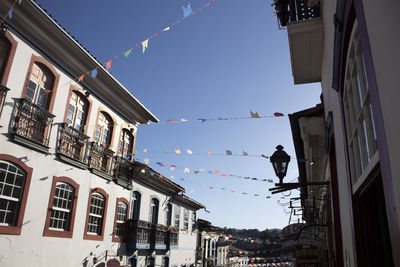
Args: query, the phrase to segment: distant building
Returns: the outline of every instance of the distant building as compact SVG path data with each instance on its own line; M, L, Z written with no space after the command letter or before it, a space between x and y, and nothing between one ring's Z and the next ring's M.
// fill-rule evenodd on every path
M103 66L34 1L26 0L14 7L12 19L6 18L1 27L0 38L0 245L1 266L102 266L106 265L153 266L157 265L181 267L195 265L197 210L205 206L184 195L184 188L167 179L147 166L133 160L138 125L159 120L108 72ZM0 2L0 14L6 14L15 1L8 0ZM91 70L96 70L97 74L90 75Z
M302 204L304 208L303 216L310 228L312 224L325 229L329 237L328 245L329 249L327 266L400 266L400 218L400 170L398 162L400 155L400 129L398 121L400 92L398 88L400 77L397 66L400 59L400 37L397 33L400 5L398 1L346 0L321 1L317 0L274 0L280 26L287 27L292 71L295 84L321 83L323 109L317 107L297 112L291 116L291 121L297 159L306 159L298 162L300 174L299 181L303 183L315 181L328 182L329 186L312 187L308 186L301 190ZM317 197L323 201L315 201Z

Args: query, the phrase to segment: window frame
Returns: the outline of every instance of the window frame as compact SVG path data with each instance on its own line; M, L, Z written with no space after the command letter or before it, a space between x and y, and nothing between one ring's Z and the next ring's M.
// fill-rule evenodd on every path
M153 197L150 198L149 217L149 222L156 225L157 223L158 225L159 218L159 214L160 202L158 198L153 196ZM153 206L156 207L154 211L155 211L155 214L153 214ZM154 224L153 220L154 216L156 219ZM155 202L153 205L153 201Z
M92 100L90 96L86 96L84 91L79 87L74 85L71 85L66 103L65 111L64 116L64 120L62 120L66 123L67 122L68 110L70 101L73 93L75 92L81 94L82 97L84 97L87 103L87 111L85 123L83 127L83 131L80 132L84 132L82 133L87 134L89 128L89 124L92 106L93 101ZM85 130L85 125L87 126Z
M44 231L43 236L55 237L68 238L73 238L73 232L76 212L76 208L78 200L79 190L79 184L72 179L68 177L62 176L60 177L54 176L50 193L46 219ZM71 185L74 189L74 200L72 205L70 221L70 231L59 231L50 229L50 224L51 214L56 186L58 182L65 183Z
M24 218L26 205L30 186L33 170L33 168L28 167L26 164L17 158L10 155L4 154L0 154L0 160L8 161L16 165L22 169L26 172L25 182L20 204L19 208L19 212L17 222L15 226L0 226L0 234L19 235L21 234L23 220Z
M92 240L103 241L104 237L104 232L106 221L107 216L108 200L109 196L103 189L99 188L94 188L90 190L89 194L87 211L86 216L86 220L85 224L84 231L83 239L88 240ZM105 199L104 204L104 209L101 229L101 235L98 235L88 234L87 229L88 227L90 210L92 197L94 193L98 193L102 195Z
M183 229L185 230L189 230L189 210L185 208L183 210Z
M131 198L129 214L130 219L137 220L141 219L140 218L141 200L142 196L142 192L138 191L139 190L134 190L133 192L132 190ZM137 193L139 197L138 199L137 196L136 194L136 198L133 197L133 193L134 194ZM136 208L137 206L137 210L134 214L133 212L133 209ZM135 205L132 205L132 202L134 202ZM136 203L138 204L135 204Z
M114 125L116 121L114 117L105 109L101 107L99 107L96 120L96 123L94 127L93 136L93 140L96 144L96 137L97 127L99 123L100 114L103 113L103 117L104 115L104 114L110 118L108 119L111 119L113 125L111 127L111 132L109 140L109 141L106 145L108 149L111 145L111 147L115 147L113 145L115 133L115 125ZM101 142L102 137L103 139L103 135L101 135L101 137L97 143L99 145L103 146L103 144Z
M174 220L173 225L174 227L179 229L180 225L180 223L181 219L180 221L181 213L181 207L176 205L174 207L174 218L173 216ZM176 216L177 214L176 215L176 210L179 210L179 215L177 220ZM176 224L176 221L178 221L178 224Z
M29 78L32 72L34 64L37 64L42 65L47 68L49 72L51 72L54 77L52 88L50 93L48 93L48 97L50 97L46 110L52 113L56 96L59 82L60 76L52 64L51 64L46 60L40 56L32 55L31 59L26 76L25 77L25 81L23 89L21 94L21 98L25 98L26 97L27 87L30 80Z
M120 203L124 203L126 206L126 216L125 221L129 218L130 206L129 201L125 198L117 198L116 201L116 207L114 221L113 231L112 242L122 242L123 236L116 236L117 220L118 212L118 208Z
M133 154L135 143L136 137L135 139L135 134L132 133L135 131L131 131L129 128L122 126L121 125L117 149L116 152L117 156L121 157L130 161L133 161L133 156L130 157L130 159L126 159L129 157L129 154ZM125 158L124 155L124 148L122 147L122 151L121 148L121 143L122 140L124 136L124 132L126 132L132 138L132 142L130 146L126 152L127 156ZM122 145L123 147L125 144L125 142L122 142L123 143Z
M363 184L371 169L376 165L379 160L376 131L374 117L371 100L371 92L367 74L363 49L360 38L359 28L357 20L355 20L351 30L351 34L349 40L349 46L347 51L343 81L342 104L345 127L344 136L347 143L346 147L348 155L348 161L350 172L350 180L354 193ZM362 65L361 71L358 65ZM361 88L364 84L366 88ZM355 45L358 48L354 49Z
M13 37L11 33L8 30L4 35L5 39L7 39L10 43L10 48L3 72L1 73L0 74L0 83L5 86L7 86L6 85L8 81L9 75L13 61L18 43ZM1 103L1 98L0 101Z

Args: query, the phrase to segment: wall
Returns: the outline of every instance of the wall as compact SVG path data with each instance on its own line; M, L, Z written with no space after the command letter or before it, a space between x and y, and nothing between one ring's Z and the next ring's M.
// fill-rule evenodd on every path
M355 266L355 252L353 248L354 240L352 225L351 202L350 189L348 181L346 168L342 166L346 166L346 159L342 121L341 116L339 95L332 87L333 59L334 30L335 30L333 22L334 15L336 8L336 1L322 1L322 9L324 29L324 45L322 65L321 76L321 84L323 96L325 116L327 117L330 111L333 113L333 128L335 139L338 183L340 214L342 234L343 244L343 254L346 260L350 265L348 266Z

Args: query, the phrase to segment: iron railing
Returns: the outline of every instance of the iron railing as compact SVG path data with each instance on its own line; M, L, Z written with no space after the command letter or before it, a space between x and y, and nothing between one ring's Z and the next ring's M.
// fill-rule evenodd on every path
M135 249L139 248L146 249L169 249L170 246L178 246L178 237L179 229L172 229L163 225L158 224L154 224L144 221L131 219L126 221L123 242L126 242L128 249Z
M57 153L66 156L75 160L83 163L87 163L86 152L88 141L88 136L74 128L66 125L62 124L59 131L59 140L57 148Z
M130 161L124 158L118 156L116 157L115 158L115 163L114 161L115 166L114 171L114 178L119 179L125 180L125 181L129 182L133 177L134 166L133 162Z
M13 135L17 135L43 146L48 147L52 124L55 116L43 108L39 106L34 104L28 100L23 98L15 99L14 113L12 117L13 121L12 123L11 132Z
M90 143L89 164L88 168L97 170L109 175L111 175L112 165L112 159L114 152L108 148L104 146L101 146L94 142Z
M296 21L300 21L320 17L321 13L320 4L320 0L275 0L273 4L275 7L277 17L281 26L287 26L287 23Z

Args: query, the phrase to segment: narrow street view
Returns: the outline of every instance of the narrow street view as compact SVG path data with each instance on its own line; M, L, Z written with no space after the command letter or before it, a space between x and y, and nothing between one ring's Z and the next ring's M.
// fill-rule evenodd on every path
M50 266L71 267L384 267L400 267L400 158L399 89L400 36L398 28L400 1L390 0L163 0L98 1L0 0L0 267Z

